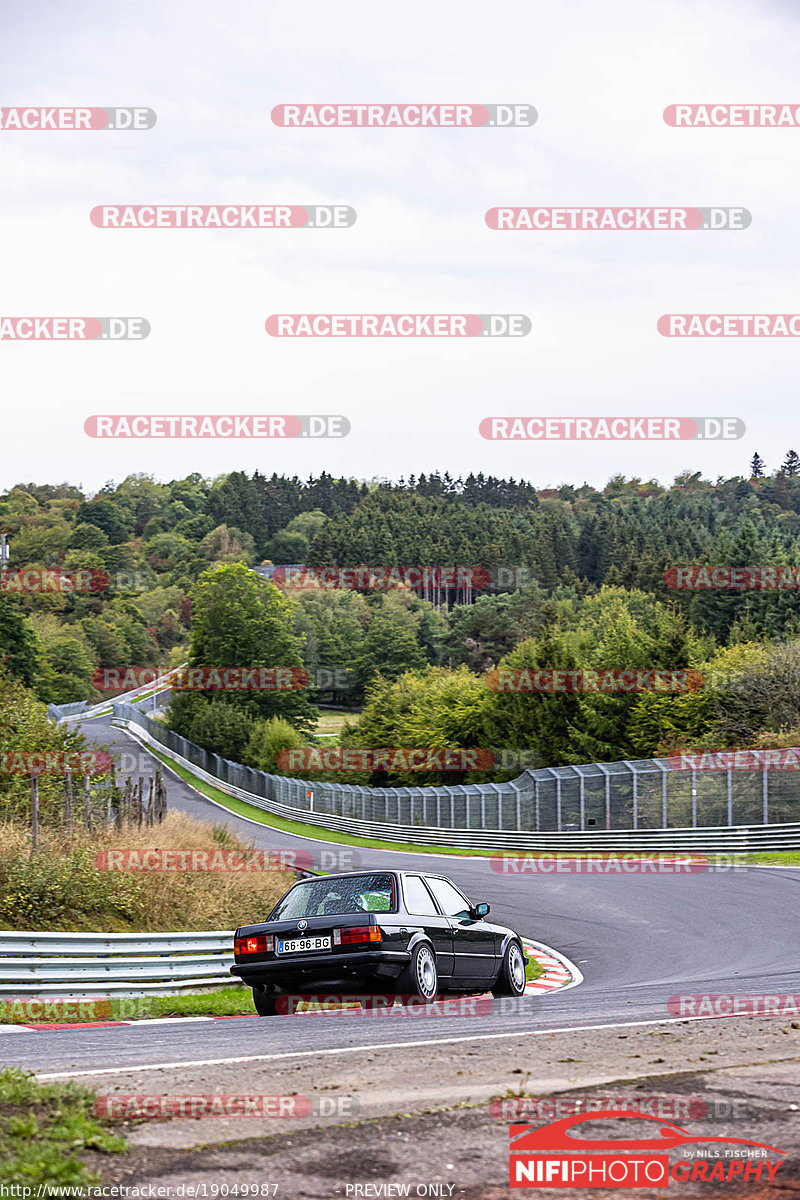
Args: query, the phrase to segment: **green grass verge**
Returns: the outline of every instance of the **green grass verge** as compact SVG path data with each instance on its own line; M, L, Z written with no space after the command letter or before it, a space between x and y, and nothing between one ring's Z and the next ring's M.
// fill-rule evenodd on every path
M39 1085L30 1073L14 1068L0 1069L0 1184L22 1186L37 1189L40 1197L48 1196L50 1187L70 1187L79 1188L100 1184L102 1179L80 1158L82 1150L103 1154L120 1153L127 1149L127 1142L109 1130L110 1122L94 1115L94 1092L70 1082L56 1082Z
M543 967L537 960L531 957L526 967L526 981L530 982L540 977L543 973Z
M200 1015L209 1016L232 1016L253 1013L252 990L245 985L232 982L231 986L212 991L169 996L116 997L101 999L76 997L68 999L28 998L0 1001L0 1023L25 1025L50 1024L84 1024L102 1021L124 1021L152 1018Z
M796 851L788 851L766 852L751 853L742 856L744 863L780 865L785 866L800 865L800 850Z
M212 992L187 994L171 997L151 997L137 998L127 1003L141 1006L143 1011L136 1013L136 1017L173 1017L197 1015L220 1016L253 1015L254 1011L252 988L243 984L228 986Z
M347 722L355 722L360 714L354 711L348 711L319 709L320 715L315 730L315 735L339 735Z

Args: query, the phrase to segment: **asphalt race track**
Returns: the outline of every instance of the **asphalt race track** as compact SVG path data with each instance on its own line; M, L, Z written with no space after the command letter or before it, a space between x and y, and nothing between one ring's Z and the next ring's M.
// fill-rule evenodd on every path
M453 878L473 900L489 900L493 918L557 949L579 966L585 982L563 993L526 998L524 1011L473 1018L441 1018L435 1022L395 1018L372 1021L354 1017L308 1016L165 1023L47 1032L0 1031L0 1060L43 1073L76 1072L161 1064L196 1063L337 1051L352 1047L520 1035L598 1025L669 1020L668 998L679 993L800 993L800 939L797 932L800 901L800 869L751 868L680 875L507 875L494 872L488 860L364 849L352 866L364 868L393 866L440 870ZM341 852L342 845L293 836L239 818L206 801L173 775L169 777L169 807L227 826L260 848L308 850L318 862L320 851ZM108 717L88 722L85 730L100 742L115 742L115 751L144 755L156 767L156 762L124 730L112 728ZM254 923L266 914L253 913Z

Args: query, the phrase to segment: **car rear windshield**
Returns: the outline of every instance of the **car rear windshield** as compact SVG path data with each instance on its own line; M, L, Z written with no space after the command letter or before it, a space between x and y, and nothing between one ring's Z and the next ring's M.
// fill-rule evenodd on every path
M298 884L285 895L270 915L270 920L282 920L313 916L351 914L370 912L395 911L392 875L380 873L340 878L324 878L305 881Z

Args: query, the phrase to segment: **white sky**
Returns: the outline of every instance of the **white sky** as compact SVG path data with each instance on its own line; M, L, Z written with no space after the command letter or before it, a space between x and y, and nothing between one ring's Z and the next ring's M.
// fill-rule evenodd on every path
M615 471L667 480L686 468L713 477L743 472L755 449L773 470L800 437L793 420L800 339L665 339L656 332L657 317L666 312L800 312L797 223L800 129L677 130L663 124L663 107L674 102L800 102L798 11L790 4L673 0L476 3L472 0L277 4L269 0L239 0L228 8L205 0L139 0L131 2L4 0L0 105L140 105L156 109L159 123L149 132L0 132L2 315L145 316L153 332L145 343L0 343L0 485L68 480L90 489L138 470L164 478L232 470L396 476L433 470L523 476L539 486L604 481ZM354 427L343 441L93 441L82 430L90 413L134 412L345 413ZM739 415L749 432L736 443L489 443L478 436L478 421L487 415ZM273 312L526 312L534 328L523 340L279 340L265 335L264 319ZM483 223L486 208L501 205L744 205L754 217L747 232L497 233ZM348 203L359 213L350 230L104 230L91 227L88 214L96 203ZM531 102L540 118L531 129L280 129L269 121L273 105L292 102Z

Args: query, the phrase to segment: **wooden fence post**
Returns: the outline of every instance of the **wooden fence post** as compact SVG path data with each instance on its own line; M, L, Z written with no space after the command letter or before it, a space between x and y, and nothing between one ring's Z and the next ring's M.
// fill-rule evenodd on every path
M161 767L159 766L156 772L156 797L157 801L156 810L156 819L160 824L166 814L167 810L167 799L166 788Z
M118 802L117 811L116 827L117 831L121 831L125 823L129 822L132 792L132 780L131 776L127 776L125 780L125 784Z
M84 819L85 826L88 832L92 832L92 805L90 776L88 773L84 775L83 784L83 797Z
M73 814L73 784L72 773L70 769L65 769L65 776L64 785L65 791L64 814L65 833L71 837L74 831Z
M39 845L39 783L38 772L31 772L31 823L32 845L32 852L38 849Z

